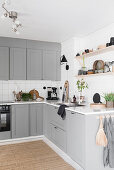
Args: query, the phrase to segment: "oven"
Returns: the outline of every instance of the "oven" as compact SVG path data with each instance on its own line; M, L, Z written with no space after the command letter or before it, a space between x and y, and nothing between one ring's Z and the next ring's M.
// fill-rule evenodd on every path
M9 131L10 131L10 106L8 105L0 105L0 132Z

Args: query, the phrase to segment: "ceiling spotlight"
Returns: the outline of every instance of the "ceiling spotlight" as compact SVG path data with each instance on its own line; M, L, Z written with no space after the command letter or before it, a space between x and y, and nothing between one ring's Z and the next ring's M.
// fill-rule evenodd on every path
M16 34L20 34L19 33L17 29L22 26L20 22L20 21L17 20L18 14L16 11L8 11L5 6L6 4L10 3L10 0L5 0L3 4L2 3L2 7L5 11L5 13L0 17L3 19L8 17L8 18L12 19L13 23L12 25L12 29Z

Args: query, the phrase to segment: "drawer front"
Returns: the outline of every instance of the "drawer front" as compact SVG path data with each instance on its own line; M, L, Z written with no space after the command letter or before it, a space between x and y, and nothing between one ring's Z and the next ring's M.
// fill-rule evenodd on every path
M59 107L51 106L50 107L50 114L49 112L50 116L50 123L54 124L61 128L61 129L66 130L66 120L67 119L63 120L60 115L57 114Z
M53 124L50 124L51 134L51 138L52 142L53 142L61 149L66 152L66 132L65 131L61 129L57 126Z

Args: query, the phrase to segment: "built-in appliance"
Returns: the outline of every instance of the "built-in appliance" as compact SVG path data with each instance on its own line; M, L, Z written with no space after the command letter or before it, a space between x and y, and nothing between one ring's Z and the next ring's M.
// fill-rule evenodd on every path
M59 98L57 96L57 88L55 87L47 87L47 98L45 99L50 100L58 100Z
M0 105L0 132L9 131L10 131L10 105Z

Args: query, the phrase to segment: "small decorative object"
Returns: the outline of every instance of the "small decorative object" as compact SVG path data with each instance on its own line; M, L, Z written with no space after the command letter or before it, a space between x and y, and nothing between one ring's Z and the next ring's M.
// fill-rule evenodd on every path
M112 62L105 62L104 69L104 73L109 72L110 72L110 67L112 64Z
M113 45L114 45L114 37L111 37L110 40L110 44Z
M28 100L32 99L32 97L30 93L22 93L22 100L25 101L30 101Z
M104 95L104 96L106 103L106 107L109 108L113 108L114 106L114 93L108 93Z
M87 73L87 68L85 66L85 59L83 55L83 63L82 68L78 71L78 75L86 75Z
M99 45L98 48L98 50L106 48L106 45Z
M73 99L73 103L76 103L76 98L74 94Z
M93 65L93 70L104 70L104 61L102 60L96 60Z
M89 49L85 49L85 53L89 53Z
M112 61L112 72L114 72L114 61Z
M82 91L87 88L88 88L88 84L82 79L80 80L78 80L76 84L79 92L80 97L79 98L81 101L82 103L84 100L84 96L82 96Z
M77 52L76 56L80 56L79 52L78 54Z
M88 69L87 74L94 74L96 72L92 69L90 70L89 71Z
M15 99L15 101L21 101L22 95L22 91L21 91L18 93L17 94L14 90L13 92Z

